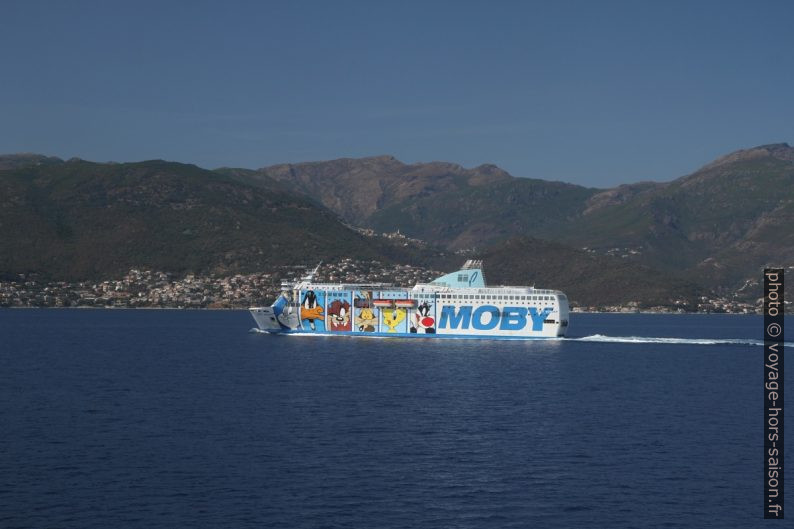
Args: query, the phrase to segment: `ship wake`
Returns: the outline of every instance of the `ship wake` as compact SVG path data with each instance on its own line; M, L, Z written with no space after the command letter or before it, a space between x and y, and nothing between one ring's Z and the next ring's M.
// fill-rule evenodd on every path
M611 336L597 334L589 336L572 338L565 338L566 341L600 342L605 343L641 343L691 345L741 345L764 346L763 340L749 339L728 339L694 338L656 337L628 336ZM794 343L790 342L785 342L784 347L793 347Z

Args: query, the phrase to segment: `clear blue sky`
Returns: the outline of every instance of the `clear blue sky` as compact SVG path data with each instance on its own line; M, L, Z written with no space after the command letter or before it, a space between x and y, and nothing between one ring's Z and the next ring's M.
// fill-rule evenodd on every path
M470 166L493 162L514 174L601 187L641 180L667 180L678 177L727 152L764 143L794 141L794 3L786 0L732 1L358 2L211 2L5 1L0 6L0 152L32 152L102 161L131 161L158 158L194 163L204 167L237 166L254 168L276 163L391 154L407 162L443 160Z

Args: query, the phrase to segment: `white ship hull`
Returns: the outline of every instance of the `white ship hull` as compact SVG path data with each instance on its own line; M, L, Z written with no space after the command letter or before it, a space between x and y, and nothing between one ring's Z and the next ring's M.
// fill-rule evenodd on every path
M310 277L283 291L274 304L268 307L253 307L250 311L260 330L276 334L334 335L375 337L515 339L544 339L564 337L568 324L569 308L566 296L558 291L537 289L529 287L486 287L480 268L472 268L468 262L463 269L438 279L429 284L420 284L411 289L379 285L314 283Z

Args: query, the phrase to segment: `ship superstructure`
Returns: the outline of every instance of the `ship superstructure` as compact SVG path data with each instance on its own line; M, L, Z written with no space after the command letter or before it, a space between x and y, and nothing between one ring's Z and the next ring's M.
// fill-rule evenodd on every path
M567 329L569 310L567 297L561 292L530 287L486 286L481 260L468 260L460 270L444 275L426 284L418 284L411 288L398 287L383 283L363 284L318 283L314 281L317 269L293 284L284 284L277 300L270 307L252 307L250 311L260 330L276 334L299 334L406 337L516 339L553 338L564 336Z

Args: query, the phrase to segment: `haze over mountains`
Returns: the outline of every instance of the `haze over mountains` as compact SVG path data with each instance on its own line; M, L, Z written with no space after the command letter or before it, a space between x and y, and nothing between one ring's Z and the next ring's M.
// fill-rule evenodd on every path
M598 298L661 304L711 291L751 298L759 296L760 288L742 288L747 281L758 281L763 265L794 266L794 147L778 143L730 153L690 174L667 183L644 182L605 190L513 176L491 164L468 169L445 162L405 164L390 156L278 165L255 170L233 169L206 170L191 165L159 161L102 164L27 154L0 156L0 273L7 275L35 272L53 278L83 279L106 277L138 266L165 270L228 273L266 269L273 264L302 263L346 257L449 267L465 257L453 255L456 250L485 256L492 280L567 289L572 299L585 303ZM351 227L370 228L378 232L399 232L429 243L423 247L363 236Z

